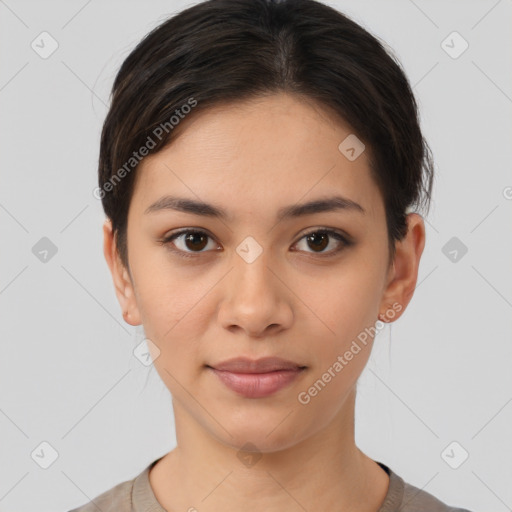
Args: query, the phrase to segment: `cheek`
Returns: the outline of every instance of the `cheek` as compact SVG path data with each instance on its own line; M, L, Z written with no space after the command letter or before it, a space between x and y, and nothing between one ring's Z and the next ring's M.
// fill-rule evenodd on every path
M185 268L174 267L160 258L144 258L144 262L134 262L133 271L135 286L135 298L141 315L141 319L147 334L150 329L155 338L163 342L180 332L180 336L187 333L194 325L198 325L197 318L200 314L205 294L215 283L211 276L206 275L202 278L198 278L197 273Z
M146 269L141 270L134 278L137 284L136 293L136 299L146 337L154 344L154 353L156 357L152 354L155 367L162 379L171 390L178 391L175 387L179 386L173 378L179 382L183 382L194 376L188 375L203 364L201 349L201 341L207 328L208 314L204 308L209 306L204 289L200 286L194 286L190 281L175 273L164 278L165 274Z
M311 319L317 324L319 330L314 335L313 323L309 323L310 327L308 331L316 338L314 342L315 350L311 352L312 373L310 384L315 386L312 393L319 390L317 404L328 404L330 400L339 401L344 394L357 380L364 368L370 356L380 300L380 279L377 268L365 265L360 260L358 264L348 265L337 272L332 272L332 277L323 281L323 286L312 288L306 295L306 303L317 315ZM309 310L305 309L306 313L310 316Z
M333 341L341 345L348 340L356 336L362 330L376 322L381 296L381 278L378 268L372 268L362 264L356 265L347 265L331 272L315 284L310 279L302 282L300 295L305 304L310 308L305 310L318 323L318 327Z

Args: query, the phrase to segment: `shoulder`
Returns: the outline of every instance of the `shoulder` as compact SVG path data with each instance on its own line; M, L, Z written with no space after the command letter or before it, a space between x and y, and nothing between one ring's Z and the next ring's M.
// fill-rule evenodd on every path
M466 509L451 506L441 501L433 495L414 486L404 481L403 512L407 512L411 511L418 512L471 512Z
M390 482L387 496L382 506L378 512L395 512L395 510L400 510L400 512L472 512L466 509L455 507L443 502L431 494L415 486L404 481L399 475L392 471L389 467L379 461L378 463L388 474L390 478Z
M106 491L87 503L68 512L96 512L100 510L103 512L131 512L132 509L131 502L132 491L135 478L121 483Z
M402 501L402 512L470 512L469 510L448 505L429 493L411 484L404 482L404 491Z

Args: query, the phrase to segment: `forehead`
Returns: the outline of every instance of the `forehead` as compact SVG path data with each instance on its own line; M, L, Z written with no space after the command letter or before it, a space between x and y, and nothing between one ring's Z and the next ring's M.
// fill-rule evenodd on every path
M247 101L216 106L197 112L184 120L168 146L157 153L144 158L138 168L133 200L140 213L163 194L172 193L221 205L234 214L250 215L293 203L309 201L321 196L340 194L364 206L370 216L383 214L381 196L370 174L368 147L354 160L349 160L339 147L342 142L355 136L348 125L312 101L284 94L277 94Z

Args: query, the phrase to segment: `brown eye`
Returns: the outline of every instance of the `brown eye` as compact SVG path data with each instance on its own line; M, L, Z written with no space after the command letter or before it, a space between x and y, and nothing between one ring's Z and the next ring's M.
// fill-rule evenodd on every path
M348 239L336 231L328 229L319 229L307 233L298 241L300 242L305 239L307 248L312 249L303 252L317 254L321 256L329 256L334 255L352 244ZM333 238L336 242L334 245L334 249L328 250L324 250L330 245Z
M328 245L329 240L329 236L325 233L321 232L317 232L309 235L308 234L306 238L309 245L313 248L320 251L324 250Z
M204 250L208 245L208 241L212 239L206 232L198 230L183 230L172 234L161 241L161 243L165 245L173 252L184 257L194 257L195 253L199 254L203 252L209 252ZM216 247L214 243L212 247Z
M186 247L194 251L198 250L202 250L207 244L207 236L202 233L197 232L193 232L186 235L184 239L184 244L185 242Z

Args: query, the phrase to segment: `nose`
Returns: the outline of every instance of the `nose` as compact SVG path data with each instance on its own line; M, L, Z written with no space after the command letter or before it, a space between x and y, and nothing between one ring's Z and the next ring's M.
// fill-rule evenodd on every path
M279 272L269 266L267 259L263 257L264 253L251 263L248 263L241 258L235 260L235 266L224 283L224 299L221 303L218 314L222 327L232 332L243 331L248 336L255 338L263 338L289 328L293 321L293 310L290 301L293 294L284 283L284 279L279 276Z

